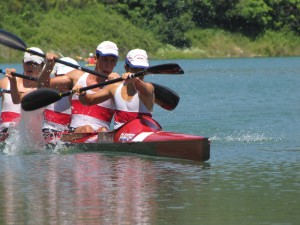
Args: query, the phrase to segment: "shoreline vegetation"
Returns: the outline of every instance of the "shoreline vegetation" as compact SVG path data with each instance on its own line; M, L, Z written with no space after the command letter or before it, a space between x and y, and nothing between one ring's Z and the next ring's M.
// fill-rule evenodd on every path
M89 0L81 1L69 1L78 4L85 1L84 7L70 4L68 6L62 5L62 0L54 5L37 5L48 1L37 2L32 0L24 2L16 0L20 5L13 7L5 2L0 2L0 9L8 13L3 14L0 23L0 28L8 31L18 36L26 43L27 47L36 46L41 48L45 53L51 51L61 55L68 56L80 61L88 57L89 52L94 52L97 45L104 40L114 41L118 45L122 61L129 49L142 48L148 52L150 59L183 59L206 58L264 57L279 57L300 56L300 42L299 33L285 26L280 29L265 29L254 36L237 30L228 30L221 26L201 27L191 24L191 16L187 22L189 28L181 32L169 21L163 24L158 23L156 27L144 18L144 24L138 24L134 18L128 18L121 10L124 5L119 6L123 1L117 1L108 5L104 3L86 4ZM9 63L20 62L23 57L23 52L0 45L0 63ZM170 32L165 35L173 35L168 43L164 38L163 31ZM155 3L149 0L146 4ZM175 38L178 42L171 43Z

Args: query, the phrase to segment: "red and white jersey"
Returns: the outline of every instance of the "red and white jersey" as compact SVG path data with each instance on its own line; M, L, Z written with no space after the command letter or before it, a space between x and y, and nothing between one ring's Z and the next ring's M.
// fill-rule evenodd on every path
M11 94L7 93L3 93L2 98L2 108L1 119L2 123L0 126L2 128L7 128L11 125L15 125L19 122L21 115L21 109L20 104L14 104L11 97ZM10 90L10 82L8 82L7 89Z
M142 102L138 95L138 92L136 92L132 99L130 101L126 101L122 98L121 93L122 88L124 85L122 82L117 88L114 96L114 100L116 109L116 111L114 119L115 124L114 125L114 129L118 128L128 121L140 116L144 115L152 117L152 111L148 110L144 103Z
M69 126L71 122L71 105L69 96L66 96L54 103L47 106L44 112L44 116L43 129L50 129L60 131L65 131L69 130Z
M111 121L115 111L115 108L112 100L108 100L104 102L90 106L82 105L79 100L79 96L77 95L73 95L72 98L72 116L71 123L70 127L75 128L85 125L89 125L96 131L100 128L104 127L108 129L109 129ZM87 85L86 81L89 74L88 73L84 73L79 79L77 83L83 87L86 87ZM88 90L87 93L90 94L95 93L94 91Z

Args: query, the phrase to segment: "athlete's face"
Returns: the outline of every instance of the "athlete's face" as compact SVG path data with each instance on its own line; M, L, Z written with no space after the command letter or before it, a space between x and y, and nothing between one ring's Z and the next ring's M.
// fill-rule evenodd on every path
M24 73L25 75L37 77L43 68L43 64L39 64L35 62L31 61L28 62L24 63L23 62L23 67Z
M97 57L96 66L96 71L97 71L103 74L108 76L109 74L113 72L113 70L117 63L118 59L117 57L113 56L99 56Z

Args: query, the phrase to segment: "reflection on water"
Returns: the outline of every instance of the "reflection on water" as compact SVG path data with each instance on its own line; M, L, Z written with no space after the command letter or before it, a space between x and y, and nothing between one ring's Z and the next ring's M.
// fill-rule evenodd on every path
M130 155L90 153L70 153L66 155L47 154L21 155L8 156L0 154L0 216L1 224L171 224L206 224L273 224L279 221L283 224L297 224L299 216L295 211L298 207L298 200L300 195L299 164L299 152L290 149L291 160L285 161L284 151L272 151L268 149L228 150L219 148L218 152L214 151L212 158L213 162L203 163ZM267 158L271 153L273 158Z
M3 200L0 204L1 211L4 215L5 224L19 224L23 221L27 221L30 224L53 224L115 224L134 224L141 223L150 224L155 218L156 204L154 200L155 196L154 193L157 186L155 178L156 170L151 162L137 158L126 157L116 158L110 158L97 154L78 154L74 157L64 156L64 160L58 160L57 157L43 157L38 160L34 160L26 163L21 157L15 157L5 161L1 169L1 178L2 188L0 193ZM12 171L11 162L16 165Z
M182 169L177 163L158 161L154 161L133 156L116 157L93 153L80 153L72 155L39 155L5 156L6 160L1 160L0 170L1 168L0 181L1 185L0 196L2 200L0 204L1 220L6 224L22 224L25 220L27 224L155 224L159 219L166 220L160 213L166 202L174 202L163 210L171 210L188 207L192 204L188 196L192 194L189 187L193 186L201 180L201 168L197 166L181 164ZM192 176L180 180L181 169ZM175 213L169 212L169 216L179 217ZM178 191L183 193L178 195Z

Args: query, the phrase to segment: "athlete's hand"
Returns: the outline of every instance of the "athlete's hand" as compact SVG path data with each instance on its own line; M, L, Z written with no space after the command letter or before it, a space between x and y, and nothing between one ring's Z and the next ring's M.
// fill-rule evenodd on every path
M112 80L115 79L120 78L120 75L118 73L112 72L110 75L109 73L108 80Z
M80 88L82 88L82 85L76 85L72 88L72 92L77 95L81 95L85 94L85 90L84 92L80 92Z
M16 77L11 74L16 72L16 70L15 69L7 68L5 71L5 76L8 77L9 80L11 81L15 81L16 79Z

